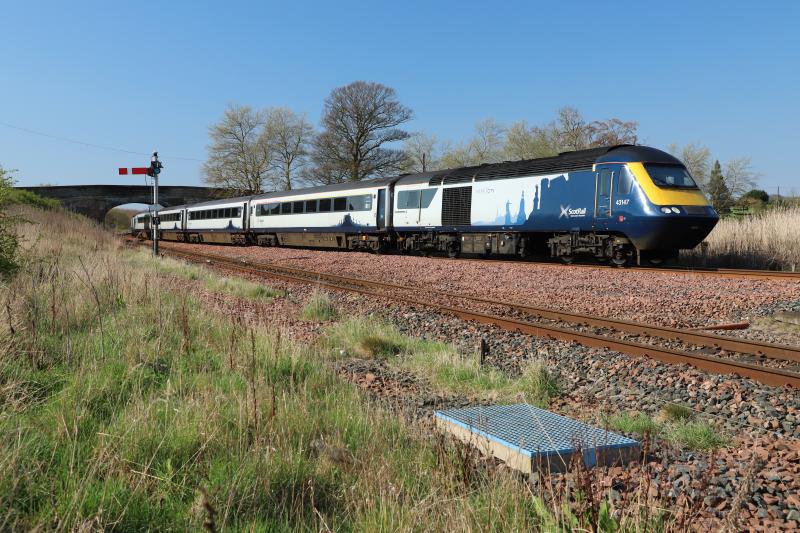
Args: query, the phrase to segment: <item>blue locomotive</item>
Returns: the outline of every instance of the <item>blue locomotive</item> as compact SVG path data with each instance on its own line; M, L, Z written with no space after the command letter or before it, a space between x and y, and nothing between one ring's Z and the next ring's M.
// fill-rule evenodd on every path
M563 153L552 157L438 171L237 198L164 209L172 223L160 233L165 238L179 241L339 248L428 253L444 252L451 256L467 253L526 257L545 254L569 262L582 254L621 265L631 262L660 262L676 255L679 249L693 248L705 238L720 218L680 161L663 151L643 146L622 145ZM139 231L135 216L131 223L134 232Z

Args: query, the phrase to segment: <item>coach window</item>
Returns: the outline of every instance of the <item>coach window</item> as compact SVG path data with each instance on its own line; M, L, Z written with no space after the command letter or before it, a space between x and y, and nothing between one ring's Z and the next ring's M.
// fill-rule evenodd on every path
M436 194L437 188L429 188L421 190L421 197L420 208L428 208L431 204Z
M347 197L340 197L338 198L334 198L333 203L333 211L347 211Z
M279 203L276 203L272 204L268 204L267 206L269 215L279 215L281 211L281 204Z
M308 213L313 213L317 212L317 200L307 200L305 203L305 211Z
M285 202L281 203L281 213L282 215L291 214L291 206L292 206L291 202Z
M618 174L617 189L617 193L621 195L628 195L632 191L633 185L633 179L631 174L624 165L620 170Z
M319 212L330 212L331 210L331 199L329 198L319 199Z
M293 213L296 214L302 214L304 211L304 202L302 201L296 201L298 202L293 202Z
M372 199L371 195L360 195L356 196L352 196L347 198L347 211L363 211L371 209L371 203Z
M397 209L417 209L419 206L420 194L420 190L414 190L410 191L402 191L398 193L398 202Z

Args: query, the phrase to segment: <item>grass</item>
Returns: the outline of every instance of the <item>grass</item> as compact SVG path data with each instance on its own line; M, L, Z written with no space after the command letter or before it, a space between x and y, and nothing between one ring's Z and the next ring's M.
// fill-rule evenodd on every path
M730 445L730 439L707 422L694 420L693 413L689 407L669 403L661 412L659 421L643 413L624 412L608 416L605 422L609 428L630 434L647 435L661 438L673 444L693 450L712 450Z
M329 321L334 319L337 315L336 309L331 301L330 296L325 292L315 289L310 294L301 312L301 318L310 321Z
M796 232L800 225L800 207L777 207L749 217L721 219L707 238L705 248L699 246L693 250L682 252L682 262L706 266L756 268L769 268L785 270L800 270L800 241Z
M438 441L373 404L321 362L326 356L317 348L295 344L275 331L248 328L230 317L209 313L171 276L155 275L148 262L131 263L117 243L97 226L66 215L23 226L24 242L31 246L27 266L11 282L0 284L0 301L5 312L0 325L0 432L9 438L0 439L0 530L60 529L197 530L210 521L216 530L468 531L529 529L542 521L534 498L507 471L488 472L462 447L445 440ZM87 236L96 238L87 252Z
M329 328L325 336L325 343L334 355L344 353L364 358L375 358L388 360L392 364L412 371L424 377L435 387L457 394L478 395L502 401L525 401L544 407L561 392L556 380L545 364L539 361L529 364L517 378L509 377L493 367L481 366L477 356L463 356L451 345L414 338L402 334L390 324L374 319L362 319L358 318L344 321Z
M201 281L207 289L216 292L229 294L237 297L251 299L268 299L283 296L283 292L261 283L256 283L240 278L231 278L221 277L203 267L170 258L162 258L156 259L147 251L139 249L125 252L122 256L126 262L136 268L149 270L191 281Z

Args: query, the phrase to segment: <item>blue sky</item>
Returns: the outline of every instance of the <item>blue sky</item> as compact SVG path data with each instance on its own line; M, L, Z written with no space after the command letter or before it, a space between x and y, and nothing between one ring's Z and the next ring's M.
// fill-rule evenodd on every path
M116 167L146 165L148 156L114 152L64 142L10 128L6 124L80 141L145 153L158 149L165 164L163 184L202 184L201 161L206 157L207 126L219 119L228 103L290 107L318 123L324 99L331 89L359 79L377 81L396 88L399 98L416 113L408 129L455 140L469 136L476 122L489 116L506 123L522 119L534 124L552 120L556 109L567 104L579 108L589 120L614 117L640 122L641 143L663 148L670 143L705 143L720 160L749 155L767 191L800 189L796 160L800 114L800 2L658 2L646 7L644 2L345 2L29 2L4 2L0 66L0 165L17 169L19 184L140 183L139 177L117 177Z

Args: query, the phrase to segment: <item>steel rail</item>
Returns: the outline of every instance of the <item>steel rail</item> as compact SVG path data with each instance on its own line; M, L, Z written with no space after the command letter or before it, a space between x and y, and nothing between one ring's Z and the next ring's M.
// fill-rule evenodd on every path
M168 253L192 260L200 260L260 276L268 276L293 282L312 283L338 290L353 292L372 297L386 298L412 305L430 308L456 316L462 319L496 326L509 331L516 331L541 337L579 343L587 346L612 350L631 355L647 357L671 364L688 364L702 370L723 374L734 374L752 379L771 386L788 386L800 389L800 374L779 369L767 367L696 353L692 353L670 349L550 326L541 325L521 320L482 313L402 295L388 295L373 291L364 286L360 287L348 286L346 282L339 283L315 277L316 273L312 271L305 271L305 275L270 271L259 266L227 258L214 257L194 252L177 251L170 247Z
M743 278L800 281L800 272L748 269L680 266L668 267L645 267L639 266L617 267L611 267L607 265L599 264L569 263L569 264L559 263L555 261L529 261L516 259L466 258L453 259L454 260L471 261L483 263L501 263L527 265L533 264L542 265L548 265L558 268L595 268L602 269L613 268L622 271L650 272L676 274L705 275L730 278Z
M420 290L446 297L511 308L529 315L581 325L608 328L623 332L680 341L728 351L795 362L800 362L800 347L725 336L689 329L683 329L619 319L611 319L584 314L516 303L450 292L428 287L413 288L395 283L373 280L369 280L269 263L255 262L247 262L248 265L315 277L361 285L380 286L403 291ZM225 262L240 263L240 260L199 252L191 252L203 257Z

